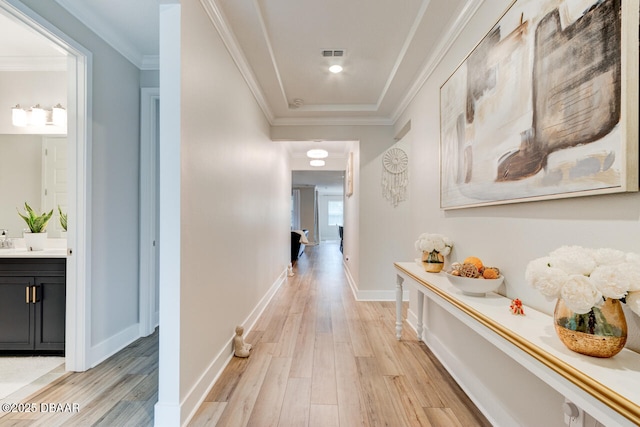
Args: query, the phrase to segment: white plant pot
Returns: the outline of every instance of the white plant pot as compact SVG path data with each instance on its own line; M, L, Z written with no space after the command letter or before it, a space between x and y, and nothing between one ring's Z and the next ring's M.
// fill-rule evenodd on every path
M46 232L39 233L35 233L24 231L23 234L27 251L39 251L44 250L48 235L48 233Z

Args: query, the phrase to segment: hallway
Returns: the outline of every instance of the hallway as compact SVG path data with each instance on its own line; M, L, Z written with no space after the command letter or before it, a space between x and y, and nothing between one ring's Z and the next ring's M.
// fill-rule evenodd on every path
M190 426L293 426L343 427L362 426L490 426L487 421L425 346L417 341L410 332L405 332L401 342L394 340L395 302L356 302L346 280L338 243L324 243L317 246L308 246L295 267L295 275L283 285L245 340L254 346L248 359L233 358L200 407Z
M248 359L233 358L208 395L189 426L214 426L229 427L252 426L330 427L379 426L399 427L412 426L491 426L425 346L417 342L410 328L405 328L402 342L395 341L395 302L356 302L345 278L338 242L307 247L294 269L295 273L278 291L245 340L254 346ZM68 413L0 413L0 426L83 426L152 426L154 404L157 400L158 362L158 330L152 336L140 339L93 369L82 373L69 373L23 401L33 403L77 403L80 411Z

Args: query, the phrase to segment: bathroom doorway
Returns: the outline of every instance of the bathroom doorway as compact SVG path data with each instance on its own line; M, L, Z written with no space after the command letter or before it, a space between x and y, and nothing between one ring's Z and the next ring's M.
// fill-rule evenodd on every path
M91 119L88 114L90 102L90 83L91 53L36 13L17 0L0 0L0 15L11 22L13 26L36 36L59 52L66 65L67 81L67 139L68 169L67 173L68 209L67 213L69 224L67 239L65 357L65 369L69 371L82 371L88 369L88 354L91 311L89 286L90 280L90 238L88 233L90 218L90 196L88 183L86 178L91 167L89 154L90 128ZM15 37L4 37L5 44L11 44L23 39Z

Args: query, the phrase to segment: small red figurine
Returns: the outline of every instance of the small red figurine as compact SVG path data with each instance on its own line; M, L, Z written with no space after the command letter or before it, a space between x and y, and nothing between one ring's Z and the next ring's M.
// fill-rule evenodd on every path
M510 307L510 309L514 315L525 315L521 300L517 299L512 300Z

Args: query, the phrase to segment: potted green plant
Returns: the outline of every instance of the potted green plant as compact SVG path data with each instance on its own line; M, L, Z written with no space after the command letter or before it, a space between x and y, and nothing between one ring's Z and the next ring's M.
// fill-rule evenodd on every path
M53 209L47 213L46 212L39 215L31 208L27 202L26 201L24 207L26 215L21 213L18 211L19 216L23 218L28 226L28 230L24 230L23 235L27 249L31 251L43 250L44 248L47 237L46 227L53 214Z
M67 227L67 214L63 212L60 206L58 204L58 208L60 224L63 230L63 237L66 237Z

